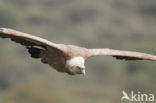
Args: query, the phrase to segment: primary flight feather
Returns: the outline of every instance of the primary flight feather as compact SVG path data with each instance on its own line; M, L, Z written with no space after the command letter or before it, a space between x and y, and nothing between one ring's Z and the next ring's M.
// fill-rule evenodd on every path
M13 41L20 44L25 46L32 57L38 59L36 58L41 58L41 61L46 64L48 64L58 71L61 72L65 72L71 75L80 74L85 74L85 59L86 61L89 57L101 55L107 56L105 55L112 56L118 59L131 60L149 60L156 61L156 56L144 53L128 51L114 50L106 48L100 49L89 49L72 45L57 44L49 41L42 38L25 33L17 31L12 29L4 28L0 28L0 37L3 38L9 38Z

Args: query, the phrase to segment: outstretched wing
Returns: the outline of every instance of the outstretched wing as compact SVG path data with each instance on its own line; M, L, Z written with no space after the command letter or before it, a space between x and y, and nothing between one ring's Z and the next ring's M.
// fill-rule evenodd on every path
M45 47L49 46L47 47L53 47L51 48L57 49L61 51L62 51L64 50L60 48L63 48L58 44L56 44L42 38L35 36L25 33L17 31L12 29L4 28L0 28L0 37L5 38L10 38L11 40L26 46L33 46L37 45L38 46Z
M39 37L33 36L29 34L17 31L12 29L4 28L0 28L0 37L5 38L9 38L13 41L17 43L21 43L19 44L26 46L28 50L32 57L37 58L41 58L37 56L39 55L37 54L41 53L42 50L47 50L47 48L50 48L54 53L55 51L55 55L59 54L57 55L59 56L63 56L63 55L65 52L65 46L62 44L56 44L44 39ZM46 61L42 61L45 62L46 64ZM40 48L37 48L38 47Z
M105 55L112 56L118 59L129 60L149 60L156 61L156 56L149 54L137 52L127 51L118 50L114 50L106 48L104 49L89 49L88 53L88 57L96 56L101 55Z

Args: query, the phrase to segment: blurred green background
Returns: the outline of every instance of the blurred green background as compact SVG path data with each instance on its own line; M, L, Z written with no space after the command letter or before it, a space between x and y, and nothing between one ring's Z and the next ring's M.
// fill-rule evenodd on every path
M72 44L90 48L107 48L138 51L147 53L156 54L156 1L154 0L0 0L0 27L7 27L42 37L56 43ZM18 44L14 43L7 39L4 40L0 39L0 103L120 103L123 90L129 93L133 90L134 92L140 91L143 93L151 93L156 94L156 63L151 61L119 61L111 57L103 56L105 57L96 57L89 59L86 63L86 68L87 74L84 76L80 75L74 76L70 76L66 74L57 72L48 65L43 64L38 60L32 59L29 55L24 47Z

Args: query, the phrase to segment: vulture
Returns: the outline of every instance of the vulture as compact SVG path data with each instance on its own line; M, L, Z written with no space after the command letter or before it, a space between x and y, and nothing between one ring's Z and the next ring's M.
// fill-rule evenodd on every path
M98 56L112 56L116 58L116 59L125 60L147 60L156 61L156 56L149 54L137 52L129 51L115 50L107 48L98 48L88 49L86 48L73 45L58 44L54 43L42 38L18 31L12 29L6 28L0 28L0 37L3 38L9 38L13 41L17 43L19 43L27 48L32 58L41 59L41 62L47 64L48 64L55 69L60 72L68 73L69 75L84 74L85 74L85 62L89 57Z

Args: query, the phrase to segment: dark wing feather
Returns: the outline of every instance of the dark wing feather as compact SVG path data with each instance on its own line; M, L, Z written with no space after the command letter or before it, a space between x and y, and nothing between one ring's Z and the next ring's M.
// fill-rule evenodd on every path
M116 55L112 56L116 58L116 59L125 60L144 60L141 58L133 57L121 56L114 56Z
M56 44L42 38L35 36L25 33L17 31L12 29L4 28L0 28L0 37L5 38L9 38L13 41L17 43L21 43L19 44L26 46L28 50L28 51L31 55L31 57L35 58L39 58L39 56L41 52L41 51L46 50L48 49L46 48L50 48L51 51L55 51L56 55L57 53L59 57L61 54L63 58L64 57L66 48L67 47L62 44ZM35 47L37 46L40 48Z
M33 46L35 45L45 47L49 46L50 47L57 49L61 51L63 51L63 48L62 50L59 44L56 44L42 38L35 36L25 33L17 31L12 29L4 28L0 28L0 37L5 38L10 38L11 40L26 46Z
M21 43L19 44L27 46L32 46L37 45L32 41L26 40L24 36L20 34L24 34L21 32L19 32L11 29L1 28L0 29L0 37L5 38L9 38L13 41L17 43Z
M115 58L123 60L149 60L156 61L156 56L149 54L137 52L127 51L118 50L114 50L106 48L107 49L89 49L88 52L88 57L96 56L105 55L106 57L106 55L115 57Z

